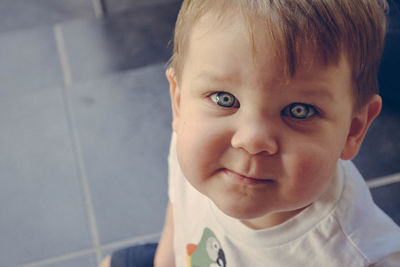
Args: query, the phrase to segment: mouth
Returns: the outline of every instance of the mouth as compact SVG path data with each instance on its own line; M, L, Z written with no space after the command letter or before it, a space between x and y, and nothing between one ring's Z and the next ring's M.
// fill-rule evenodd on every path
M258 185L262 185L269 184L273 182L273 180L269 179L259 178L249 177L238 173L228 169L222 169L222 171L225 175L225 176L230 182L237 183L243 185L254 186Z

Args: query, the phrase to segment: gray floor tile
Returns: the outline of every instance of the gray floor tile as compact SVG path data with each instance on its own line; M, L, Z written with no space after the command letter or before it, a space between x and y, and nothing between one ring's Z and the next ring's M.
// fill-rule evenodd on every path
M90 255L80 257L73 259L63 261L55 263L40 265L40 267L96 267L98 266L96 258L94 254L90 254Z
M168 43L172 39L173 27L175 23L178 6L176 3L150 8L143 8L139 10L107 17L102 19L79 21L62 25L63 34L72 74L72 80L77 81L88 80L109 73L130 69L161 62L166 62L170 56L172 48L168 48Z
M378 206L382 208L400 227L400 200L399 196L400 188L400 182L393 184L389 185L372 189L371 191L374 199Z
M388 0L389 5L389 9L388 20L389 28L400 28L400 1L398 0Z
M400 110L398 106L389 105L385 105L381 113L371 127L365 138L364 142L359 153L354 160L355 163L364 177L364 178L369 179L400 172Z
M165 3L182 2L182 0L138 0L134 1L128 0L105 0L105 4L107 12L110 13L115 13L131 9L139 8L147 6L157 6L165 4Z
M167 202L167 158L171 129L170 124L171 120L168 85L164 75L164 63L128 72L115 74L107 78L98 81L81 84L70 88L70 98L78 133L82 146L84 159L89 180L102 244L161 231L164 218L164 212Z
M97 267L98 263L96 259L96 257L93 253L88 255L82 256L78 256L78 257L66 260L52 259L47 259L43 261L45 263L37 262L29 263L22 265L19 266L22 267L28 266L43 267Z
M0 3L0 32L13 31L37 26L48 25L58 23L76 18L90 17L94 17L94 11L91 0L76 0L72 1L68 0L2 0Z
M63 78L59 61L56 44L52 27L41 27L33 30L23 31L12 33L0 34L0 56L2 64L0 64L0 99L10 98L11 99L27 92L35 92L44 88L59 86L63 84Z
M384 52L383 53L379 74L380 92L385 102L395 105L400 106L400 87L399 83L400 69L400 54L398 49L400 46L400 28L394 30L390 28L386 36Z
M1 266L11 266L61 255L90 247L91 245L83 197L64 111L61 89L50 89L26 94L12 100L0 98L0 175L1 179L0 194L0 208L1 212L0 223L0 252Z

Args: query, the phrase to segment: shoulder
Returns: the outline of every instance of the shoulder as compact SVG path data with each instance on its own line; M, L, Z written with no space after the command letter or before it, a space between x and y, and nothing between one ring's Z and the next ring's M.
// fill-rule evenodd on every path
M400 228L394 223L392 219L383 212L374 202L367 185L359 172L352 162L348 161L341 161L340 164L343 171L344 181L343 191L337 206L335 213L336 220L340 226L341 230L346 237L347 241L365 257L369 263L379 262L387 256L400 251Z

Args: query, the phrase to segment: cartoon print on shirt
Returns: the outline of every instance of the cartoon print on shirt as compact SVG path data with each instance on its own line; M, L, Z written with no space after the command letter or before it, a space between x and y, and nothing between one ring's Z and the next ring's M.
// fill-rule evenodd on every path
M213 232L209 228L205 228L202 235L201 239L198 245L194 244L187 244L187 267L226 267L226 263L225 254L220 243Z

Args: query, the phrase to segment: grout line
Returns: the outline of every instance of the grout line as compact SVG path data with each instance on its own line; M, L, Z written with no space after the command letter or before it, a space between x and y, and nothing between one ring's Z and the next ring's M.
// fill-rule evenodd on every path
M60 25L55 25L54 29L57 46L64 77L65 85L62 90L66 118L69 125L74 152L76 157L84 195L84 200L87 211L92 242L96 256L97 261L100 263L102 258L100 246L100 240L95 215L88 179L83 157L82 147L80 141L79 136L76 130L75 122L72 116L67 89L72 83L72 79L68 57L66 52L62 30Z
M97 249L93 247L92 249L88 249L77 252L75 252L56 257L31 263L19 265L18 267L38 267L46 265L53 264L65 261L74 259L79 257L86 256L92 253L95 253ZM161 236L161 233L154 233L138 237L122 240L103 245L98 247L99 250L111 249L120 247L124 247L136 244L144 243L145 242Z
M36 267L43 266L60 262L73 259L84 256L88 255L94 252L94 249L86 249L88 250L84 250L77 252L75 252L56 257L39 261L26 264L18 265L18 267Z
M83 190L85 203L88 214L89 225L91 234L92 242L96 254L96 258L99 263L102 257L101 252L100 245L100 241L94 209L88 179L87 172L85 166L83 157L83 153L81 147L80 139L76 130L75 123L73 119L68 100L69 99L65 88L63 89L64 95L66 111L72 134L73 143L79 169L81 178L81 183Z
M395 183L400 182L400 173L395 173L397 174L394 174L370 180L369 180L366 182L368 186L370 189L387 185Z
M102 4L101 0L92 0L92 5L94 9L95 15L96 17L100 18L104 16L103 4Z
M142 236L118 241L106 244L101 247L102 249L103 250L108 249L112 249L120 247L124 247L135 244L145 243L149 241L154 240L155 238L159 239L161 236L161 232L157 233L155 233Z
M57 23L54 27L54 31L56 42L59 57L61 65L64 81L64 82L66 86L70 86L72 83L72 77L71 70L66 51L64 38L61 26Z

